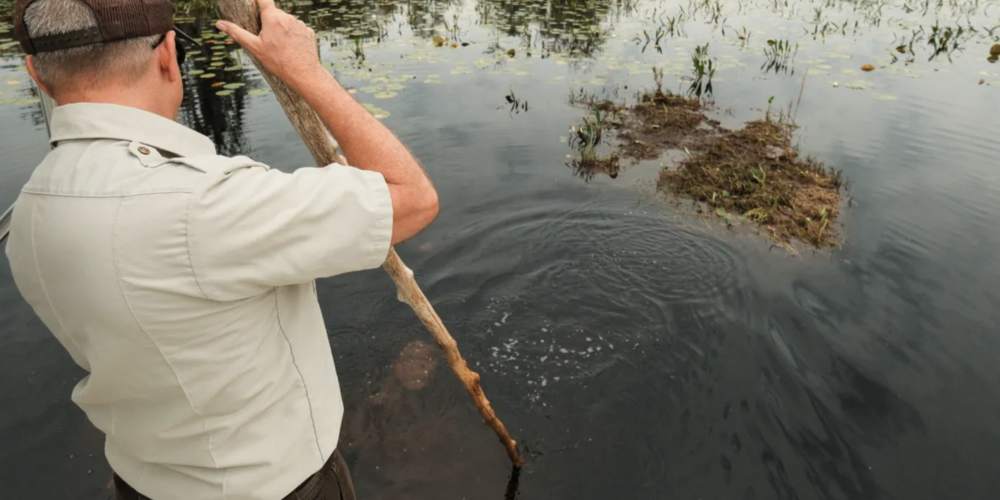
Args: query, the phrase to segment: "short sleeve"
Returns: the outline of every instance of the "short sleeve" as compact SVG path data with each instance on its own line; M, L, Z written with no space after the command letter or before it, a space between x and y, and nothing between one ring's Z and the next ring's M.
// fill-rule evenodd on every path
M268 169L259 164L222 173L208 173L206 182L192 193L187 216L189 253L195 278L206 297L217 300L234 300L259 294L271 287L305 283L319 278L378 267L384 262L390 248L392 228L392 204L387 185L381 174L335 164L320 168L301 168L291 173Z

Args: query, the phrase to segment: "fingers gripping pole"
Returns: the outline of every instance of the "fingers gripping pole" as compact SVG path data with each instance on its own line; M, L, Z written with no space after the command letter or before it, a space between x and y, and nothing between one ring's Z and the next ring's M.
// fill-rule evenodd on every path
M462 357L454 340L415 281L413 273L402 261L394 249L390 250L383 267L397 287L398 297L412 308L441 349L450 367L465 388L486 424L494 430L516 469L523 465L515 442L493 411L481 387L479 375L471 371ZM295 129L299 133L318 165L327 165L334 162L345 163L337 151L336 143L313 109L284 82L263 68L256 59L250 57L272 89ZM214 0L224 18L250 32L256 34L260 32L260 19L258 10L252 0Z

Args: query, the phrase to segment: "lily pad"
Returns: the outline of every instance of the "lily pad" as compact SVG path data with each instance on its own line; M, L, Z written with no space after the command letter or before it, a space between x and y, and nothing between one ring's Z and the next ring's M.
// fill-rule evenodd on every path
M388 99L396 97L398 94L397 92L389 91L384 91L373 94L375 95L373 96L378 99Z
M873 97L880 100L893 101L897 100L899 99L895 96L886 94L873 94Z
M231 83L224 85L223 89L233 90L245 87L246 83L237 82L233 82L235 83Z
M379 76L371 79L371 83L387 83L389 82L389 78L383 76Z
M201 75L205 73L205 71L201 70L192 70L188 72L191 76L196 76Z
M217 91L215 95L218 96L228 96L233 94L233 90L219 90L221 91Z
M200 75L200 78L204 79L208 79L213 78L217 75L214 73L205 73Z
M405 90L406 87L400 84L392 83L385 85L385 89L391 91L400 91Z
M375 85L373 86L367 86L359 88L359 91L366 93L375 93L380 92L384 90L382 86Z
M859 90L864 90L871 87L872 83L868 81L862 80L856 80L843 85L847 88Z
M441 80L431 79L427 79L422 82L425 84L441 84L442 82Z
M253 89L248 92L248 95L253 96L257 96L267 94L271 92L271 89L267 88L260 88L256 89Z

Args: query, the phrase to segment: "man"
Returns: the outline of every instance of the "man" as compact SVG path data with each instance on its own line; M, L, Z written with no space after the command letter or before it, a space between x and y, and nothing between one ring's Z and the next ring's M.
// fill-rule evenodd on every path
M274 6L273 0L259 0L263 29L258 37L227 23L218 24L266 67L304 97L335 136L354 167L334 165L282 173L245 157L218 157L209 139L175 123L182 100L181 74L169 0L18 0L14 23L32 77L58 104L50 123L53 149L41 162L17 199L7 252L20 293L88 375L75 387L72 398L106 436L106 455L114 471L117 499L196 500L354 499L349 474L336 449L344 407L313 280L381 265L390 247L426 228L438 212L437 194L419 165L395 136L351 98L319 63L314 32Z

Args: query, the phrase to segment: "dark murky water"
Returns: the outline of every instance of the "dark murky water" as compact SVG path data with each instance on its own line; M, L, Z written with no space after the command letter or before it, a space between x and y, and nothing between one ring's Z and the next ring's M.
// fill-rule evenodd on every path
M355 89L422 160L441 191L443 213L430 229L399 249L477 371L495 408L531 459L513 492L505 453L443 365L427 388L408 392L393 376L392 365L406 343L428 337L381 270L324 280L320 292L348 409L342 443L362 498L493 499L992 499L1000 495L1000 377L999 278L1000 171L997 164L1000 69L986 60L1000 14L998 2L794 2L755 0L721 3L469 1L457 2L294 4L323 34L322 55L343 83ZM844 171L853 184L841 249L793 257L753 235L737 235L654 194L658 163L635 166L617 179L578 180L567 166L566 129L584 113L565 104L572 88L624 98L652 82L653 65L667 69L667 88L686 90L692 50L708 41L718 69L713 82L720 117L731 125L760 116L771 95L777 108L795 100L809 71L797 118L803 150ZM102 439L68 398L81 373L17 294L4 261L0 279L0 499L104 499L110 471L102 456ZM255 73L229 58L211 58L234 47L217 44L191 65L183 121L216 139L222 152L247 154L284 170L311 163L308 154ZM18 56L0 42L0 149L0 210L7 207L47 148L44 123ZM800 44L786 68L768 69L767 39ZM946 28L958 34L958 44L928 61ZM682 11L684 19L656 45L642 46ZM513 113L505 98L512 90L529 108ZM433 47L435 33L459 47ZM895 50L915 37L913 55Z

